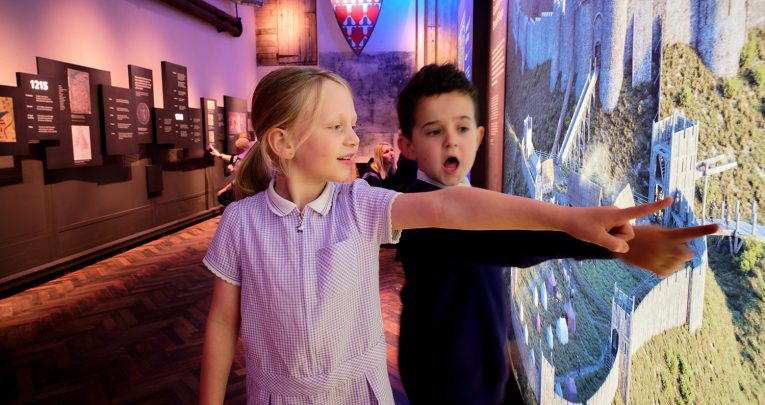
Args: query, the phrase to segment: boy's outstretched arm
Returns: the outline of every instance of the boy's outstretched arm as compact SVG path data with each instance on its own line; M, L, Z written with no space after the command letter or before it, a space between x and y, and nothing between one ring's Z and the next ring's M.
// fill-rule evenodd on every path
M718 226L714 224L700 226L670 229L652 225L638 226L633 228L635 237L629 241L630 248L628 252L615 254L615 258L620 259L629 264L646 269L662 277L666 277L682 267L684 263L694 257L694 252L686 243L696 238L711 234L717 231Z
M206 324L202 359L199 400L200 404L222 404L224 400L229 374L236 348L240 322L240 287L225 282L218 277L214 277L213 296Z
M672 202L671 198L643 205L622 209L614 207L595 207L577 208L565 207L517 196L513 196L482 189L463 187L454 187L426 193L414 193L398 195L394 201L391 215L394 229L437 228L476 230L549 230L566 232L578 239L596 244L615 252L627 252L629 248L626 242L634 236L629 220L639 218L669 206Z

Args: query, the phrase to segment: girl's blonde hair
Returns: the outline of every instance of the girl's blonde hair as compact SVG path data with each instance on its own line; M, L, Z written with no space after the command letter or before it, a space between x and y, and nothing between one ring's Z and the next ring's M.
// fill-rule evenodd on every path
M345 87L351 92L349 84L338 75L321 69L301 67L286 67L271 72L262 78L256 87L252 100L252 126L258 141L242 163L237 175L237 184L243 197L250 196L266 189L275 171L285 173L286 162L278 157L271 148L265 136L270 130L278 128L284 130L291 141L298 147L307 139L306 134L310 134L314 128L323 102L323 84L330 80Z
M393 169L393 162L391 165L386 171L383 166L384 162L383 155L384 154L383 150L386 145L392 147L391 143L383 142L375 145L373 156L373 161L371 165L374 170L379 173L381 179L385 179L388 175L389 170Z

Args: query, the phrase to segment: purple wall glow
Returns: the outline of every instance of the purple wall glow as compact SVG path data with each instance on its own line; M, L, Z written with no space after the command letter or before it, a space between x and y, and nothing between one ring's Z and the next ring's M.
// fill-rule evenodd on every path
M15 85L15 72L36 73L35 57L39 56L110 71L113 86L128 87L127 65L132 64L151 69L158 80L161 71L160 62L165 60L188 68L190 107L198 107L200 97L217 98L221 103L223 94L245 98L249 97L256 83L254 10L250 7L238 7L244 28L244 34L237 39L226 33L218 33L215 28L170 6L151 0L110 1L86 0L55 2L40 0L30 0L22 2L7 2L3 8L3 22L0 26L0 37L14 40L0 41L0 54L14 56L0 64L0 84ZM226 0L208 0L210 4L230 14L235 15L234 3ZM156 106L162 107L161 83L154 86Z

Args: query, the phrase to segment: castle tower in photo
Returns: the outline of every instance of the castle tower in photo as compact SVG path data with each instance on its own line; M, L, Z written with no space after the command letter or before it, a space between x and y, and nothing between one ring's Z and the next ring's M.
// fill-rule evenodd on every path
M651 148L651 157L649 169L649 202L672 196L675 200L673 206L665 210L665 214L662 214L661 222L662 226L668 226L672 223L677 226L687 226L682 219L682 215L679 208L684 201L692 212L694 205L694 200L699 126L696 122L689 120L683 115L675 111L672 116L653 124ZM672 222L672 215L667 213L675 213L676 218Z
M728 0L702 1L698 0L696 4L698 18L696 39L694 44L702 60L715 76L722 77L729 77L734 75L738 72L739 64L739 56L747 37L746 31L747 25L743 23L747 17L746 3L751 2L740 0Z
M625 45L627 30L627 1L621 0L602 0L602 12L596 15L596 24L599 23L599 19L602 14L603 29L600 38L594 38L602 44L602 50L595 50L602 55L599 60L594 61L598 64L600 77L599 94L601 105L607 110L612 110L617 104L620 91L623 84Z

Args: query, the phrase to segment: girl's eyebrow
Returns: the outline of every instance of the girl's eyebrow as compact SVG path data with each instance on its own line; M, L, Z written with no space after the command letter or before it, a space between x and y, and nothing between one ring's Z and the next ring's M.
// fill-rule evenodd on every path
M355 114L338 113L333 115L326 118L327 123L328 122L333 121L342 121L346 119L347 118L349 122L354 122L358 120L358 116Z

